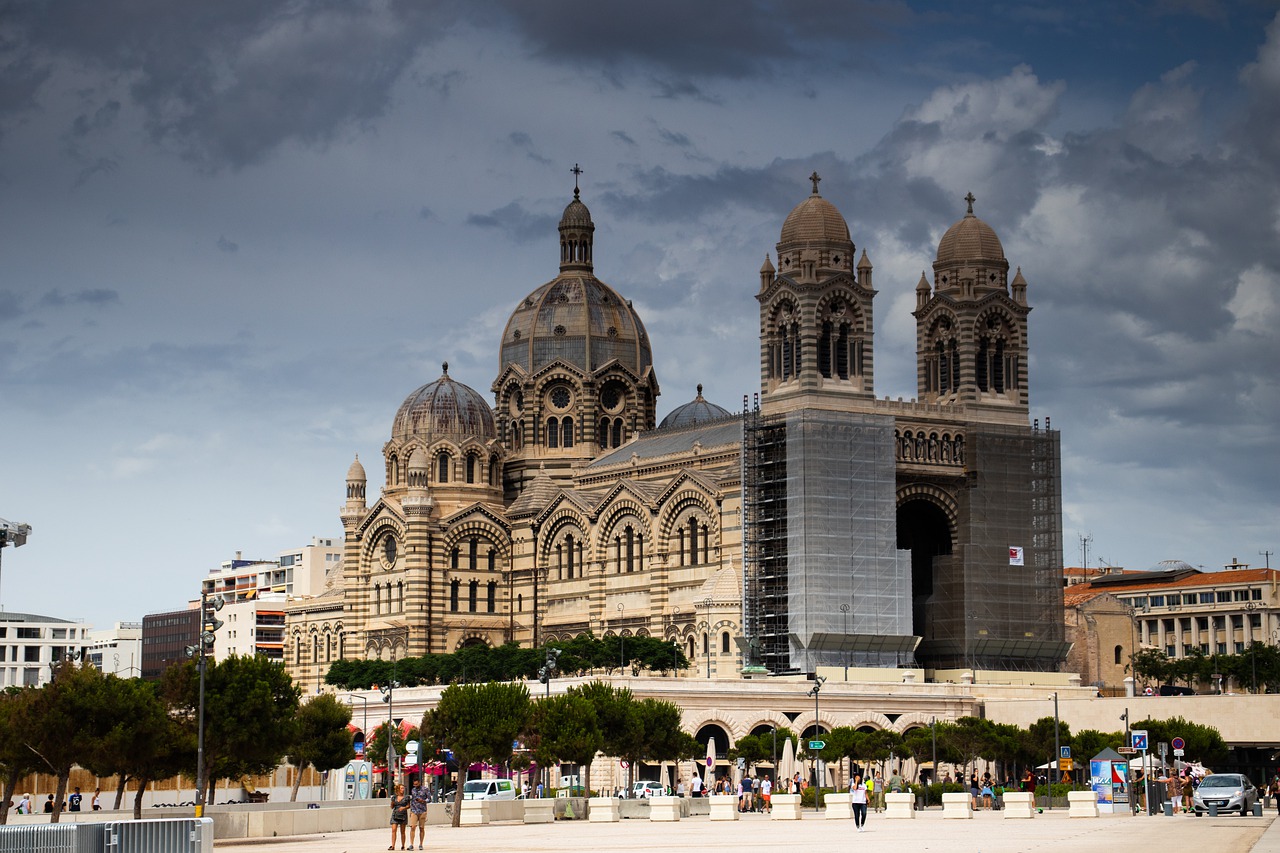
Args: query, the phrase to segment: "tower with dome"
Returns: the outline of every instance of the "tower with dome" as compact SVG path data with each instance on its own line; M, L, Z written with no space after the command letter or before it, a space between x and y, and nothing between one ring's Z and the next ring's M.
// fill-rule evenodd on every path
M919 398L910 402L875 398L872 264L835 205L822 196L816 172L759 272L759 403L732 411L696 394L657 422L659 389L649 335L633 303L595 275L594 223L577 184L559 223L558 274L516 302L497 347L497 372L486 396L442 373L410 394L395 413L382 453L384 484L373 501L358 456L347 473L342 580L328 607L308 606L306 624L290 620L286 664L303 682L321 680L332 659L450 653L470 644L536 646L582 634L662 637L679 643L693 664L686 677L815 671L820 665L918 668L939 679L960 668L1055 669L1063 658L1058 434L1028 419L1027 280L1010 269L995 231L968 209L940 240L932 276L915 285ZM340 640L321 649L309 639L322 627Z

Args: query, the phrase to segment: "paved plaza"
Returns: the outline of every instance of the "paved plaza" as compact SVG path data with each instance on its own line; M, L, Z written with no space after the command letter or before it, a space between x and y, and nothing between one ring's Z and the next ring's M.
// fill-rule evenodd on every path
M808 811L800 822L773 821L762 815L745 815L737 822L713 822L705 815L668 823L626 820L613 824L572 821L538 825L507 823L465 828L429 827L426 847L433 853L481 853L496 850L519 850L523 853L563 853L567 851L681 851L711 849L737 851L827 851L851 849L866 853L920 851L947 853L1114 853L1118 850L1186 850L1219 853L1280 853L1280 825L1272 811L1262 818L1176 816L1172 818L1122 815L1069 819L1064 812L1044 813L1031 820L1005 820L1001 812L979 812L970 820L944 820L940 811L920 813L915 820L885 820L882 815L870 814L865 833L856 833L852 820L825 820ZM236 840L215 843L219 853L330 853L386 850L390 829L278 839Z

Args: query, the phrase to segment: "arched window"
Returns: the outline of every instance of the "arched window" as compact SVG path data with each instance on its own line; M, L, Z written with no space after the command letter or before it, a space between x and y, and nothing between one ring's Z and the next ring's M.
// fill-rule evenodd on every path
M722 633L721 640L721 654L728 654L730 651L730 635L727 631Z
M547 418L547 426L546 430L547 438L547 446L550 448L557 448L559 445L559 420L554 417Z
M404 586L403 581L399 581L396 586L397 596L397 606L396 610L399 612L404 612L404 592L403 588Z
M636 571L635 562L635 532L629 524L625 529L624 534L624 546L626 570L628 573Z
M382 589L380 584L375 584L374 589L374 613L380 615L382 612L381 589Z
M825 378L832 378L832 349L833 327L831 321L823 321L818 343L818 364L821 375Z
M489 571L494 571L496 568L496 550L491 546L487 554L487 567Z
M442 483L448 482L449 478L449 464L450 460L449 455L445 453L440 453L437 459L437 482Z
M459 601L460 581L454 578L450 583L450 612L458 612L459 608Z
M839 330L835 345L835 375L841 379L850 379L850 327L846 322L839 325Z
M477 571L478 549L478 540L474 537L469 540L468 567L470 571Z
M690 561L688 565L698 565L699 561L698 546L698 522L696 518L690 517L689 522Z
M601 449L606 449L610 447L609 438L610 440L610 419L606 417L600 420L598 431L598 443Z
M487 597L486 602L487 612L491 614L496 612L496 594L497 584L494 580L487 583Z
M616 418L613 423L612 445L619 448L623 443L624 437L623 418Z
M517 612L523 612L523 594L518 594L516 599L517 607Z
M451 569L455 570L459 569L460 553L460 548L454 547L450 553L450 565Z
M319 644L318 637L313 633L310 638L311 639L312 663L315 664L319 663Z
M565 569L566 571L565 579L573 580L575 571L574 537L572 534L568 534L565 539L565 549L567 553L567 557Z
M476 455L468 453L466 457L466 466L465 471L466 483L470 484L474 484L476 480Z
M573 430L574 422L572 417L567 416L562 419L562 446L565 448L572 448L574 445L574 435Z
M302 646L301 635L295 635L295 661L297 665L302 665Z
M1117 665L1121 664L1122 660L1122 646L1116 645L1114 648L1114 663Z
M704 657L709 655L709 636L704 633L702 638L703 652Z
M493 486L498 485L498 466L496 457L492 457L489 462L488 475L488 485Z
M469 612L477 612L478 600L478 581L474 580L469 582L468 597Z

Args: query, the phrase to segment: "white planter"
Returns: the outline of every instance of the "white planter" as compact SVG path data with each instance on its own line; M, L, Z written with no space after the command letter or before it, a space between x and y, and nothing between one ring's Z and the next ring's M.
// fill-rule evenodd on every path
M971 794L963 792L950 792L942 794L943 806L943 819L972 819Z
M801 820L801 794L777 794L771 795L772 806L771 819L776 820Z
M890 793L885 793L885 810L884 817L891 819L915 819L916 813L914 808L915 800L915 794L911 792Z
M736 795L712 795L707 798L710 802L710 820L715 821L735 821L739 819L737 808L738 801Z
M554 813L555 800L550 798L540 798L538 799L527 799L523 801L524 807L524 824L532 824L553 823L555 818Z
M618 799L610 797L595 797L588 800L588 816L589 822L616 822L620 821Z
M823 797L825 819L850 819L854 816L851 805L852 797L851 793L830 793Z
M1091 790L1085 791L1068 791L1068 817L1073 818L1081 817L1086 818L1097 818L1100 814L1097 803L1097 794Z
M650 805L650 822L664 822L679 821L681 817L680 812L680 798L673 796L656 796L647 798Z
M1003 818L1008 819L1027 819L1034 818L1036 814L1036 808L1034 800L1034 792L1006 791L1003 796Z
M490 821L490 803L486 800L463 800L460 818L460 826L472 826L487 825Z

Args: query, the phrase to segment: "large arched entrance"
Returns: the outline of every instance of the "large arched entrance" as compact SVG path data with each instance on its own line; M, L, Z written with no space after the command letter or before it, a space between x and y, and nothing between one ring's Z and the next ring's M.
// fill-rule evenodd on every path
M713 781L720 776L729 774L729 768L727 753L732 745L729 733L721 725L714 723L707 723L698 729L695 735L695 739L706 747L714 737L715 766L709 769L704 756L699 756L695 762L704 781Z
M939 580L936 558L952 555L952 531L946 513L935 503L922 497L915 497L902 502L897 511L897 548L911 551L913 634L927 639L933 636L930 626L937 615L941 597L934 598Z

